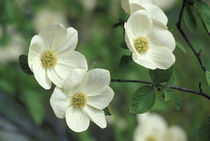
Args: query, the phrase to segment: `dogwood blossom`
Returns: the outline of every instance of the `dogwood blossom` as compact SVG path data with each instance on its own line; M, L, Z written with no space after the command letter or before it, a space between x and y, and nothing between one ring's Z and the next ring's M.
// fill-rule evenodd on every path
M167 69L173 65L175 61L175 56L173 55L173 51L175 48L175 40L172 34L162 26L158 23L152 20L145 10L139 10L131 15L128 20L125 24L124 26L125 30L125 40L129 49L132 53L132 57L134 61L138 64L150 69L157 69L155 68L163 69Z
M78 35L77 31L73 28L70 28L72 27L66 29L63 25L59 24L56 24L45 27L39 34L34 36L31 41L29 50L28 55L28 63L30 68L34 74L35 78L42 87L46 89L50 89L51 85L51 81L52 82L57 86L62 88L63 83L71 69L78 69L78 70L82 69L87 70L87 62L84 56L80 53L74 50L76 47L78 40Z
M50 103L55 113L58 118L65 118L66 122L70 129L76 132L81 132L86 130L89 126L91 120L101 128L105 128L107 125L103 109L107 107L113 98L114 94L113 90L109 87L110 79L110 75L109 71L102 69L93 69L88 72L84 71L79 71L71 70L66 80L65 80L63 89L56 87L50 99Z
M157 6L153 4L152 5L152 0L122 0L122 6L123 8L126 12L127 13L131 15L133 13L134 13L139 10L146 10L149 16L151 16L152 19L157 21L161 23L165 26L167 25L168 21L168 19L164 12L163 13L162 9Z
M164 118L157 114L153 113L146 113L137 116L138 120L138 125L135 130L134 135L134 141L187 141L187 139L185 131L180 127L176 125L177 126L168 127L166 122L164 119Z

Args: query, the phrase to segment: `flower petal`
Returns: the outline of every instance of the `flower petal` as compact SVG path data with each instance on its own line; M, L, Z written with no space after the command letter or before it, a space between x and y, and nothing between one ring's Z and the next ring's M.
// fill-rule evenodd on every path
M67 36L67 31L65 27L61 24L52 24L54 25L50 25L43 29L39 34L43 39L45 44L44 46L46 50L47 49L56 50L56 48L60 47L65 40Z
M67 109L66 114L66 121L69 128L76 132L82 132L88 129L90 123L90 119L89 119L88 115L79 109L77 108L73 108L75 107L71 106Z
M41 61L42 60L35 59L33 62L33 71L35 78L38 82L40 85L41 86L45 89L50 89L51 87L51 83L47 76L47 74L46 69L42 66Z
M101 110L106 108L112 100L114 96L114 94L113 90L109 87L101 94L96 96L90 96L86 99L89 99L87 100L87 104L95 108L100 109L101 109Z
M35 58L36 58L36 59L41 57L41 55L44 50L44 44L43 40L40 36L37 35L33 36L33 37L31 41L28 54L28 63L31 70L33 71L32 68L33 62Z
M106 128L107 124L104 112L103 110L99 110L90 106L88 106L88 105L84 107L83 110L86 111L91 120L92 121L100 127L102 128Z
M130 37L129 39L127 33L125 33L125 41L129 50L132 52L136 52L134 51L136 50L134 46L134 42Z
M69 72L68 76L67 77L64 82L63 87L65 93L73 96L75 93L79 91L79 89L80 85L79 85L83 79L86 73L86 70L80 69L71 69Z
M147 38L149 39L152 45L159 46L163 46L168 48L172 50L172 51L174 50L176 45L175 40L171 32L170 32L163 27L162 26L154 25L154 26L150 34L148 34Z
M152 46L150 46L150 47L146 53L142 55L137 53L133 54L133 58L135 62L147 68L152 69L157 69L155 68L163 69L167 69L173 65L175 61L175 57L170 49L166 47Z
M50 99L50 103L55 114L58 118L64 118L65 116L65 114L67 110L70 105L70 98L65 95L63 91L59 88L57 86L54 90Z
M164 12L163 13L162 9L157 6L153 4L142 4L142 8L143 7L147 10L149 15L155 20L159 21L161 23L166 26L168 22L168 19Z
M75 49L78 42L78 33L76 29L75 31L75 29L71 27L67 29L67 36L65 40L62 45L58 48L56 50L57 53L59 54L63 52L65 52L69 50L73 50Z
M121 5L124 10L127 14L130 14L130 9L129 0L121 0Z
M50 80L51 81L58 87L61 88L63 86L64 80L60 77L59 77L54 68L49 68L51 69L47 69L47 73L48 77Z
M150 17L146 12L147 11L141 10L140 10L136 12L131 15L128 20L126 24L125 22L125 31L127 34L129 39L130 37L133 40L138 38L142 36L146 36L149 33L153 26L152 21Z
M81 84L82 90L80 90L86 94L88 95L86 96L93 96L98 95L102 93L108 88L110 81L110 74L108 70L100 69L92 69L94 70L90 70L87 74L86 72L86 75L83 81L83 84Z
M71 70L72 68L77 69L82 69L87 70L88 68L86 58L80 53L76 51L71 50L67 50L69 51L63 52L63 53L58 55L59 57L57 62L58 64L62 64L68 66Z

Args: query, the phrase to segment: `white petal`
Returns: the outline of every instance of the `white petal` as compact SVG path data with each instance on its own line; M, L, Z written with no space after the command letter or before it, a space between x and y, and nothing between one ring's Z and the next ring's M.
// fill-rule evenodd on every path
M136 50L134 46L134 42L130 37L129 39L127 33L125 33L125 41L129 50L132 52L136 52L134 51Z
M164 12L163 13L162 9L157 6L153 4L143 4L142 7L143 7L147 10L149 15L155 20L159 21L161 23L166 26L168 22L168 19Z
M132 57L135 63L136 63L149 69L155 69L158 67L156 65L148 56L144 55L141 54L141 56L139 53L135 52L132 54Z
M70 101L71 99L65 94L64 93L60 88L56 87L54 90L50 99L50 103L55 114L58 118L64 118L65 116L65 112L66 114L67 109L70 105Z
M138 115L139 126L137 128L139 134L139 138L141 135L141 137L146 139L147 137L152 135L153 136L159 141L163 141L163 137L167 130L167 124L163 117L159 116L161 115L150 113L144 113L146 114L142 114Z
M76 92L78 92L80 85L79 85L83 79L85 75L87 72L85 70L81 69L74 69L70 70L68 75L64 82L63 88L65 93L73 96Z
M134 61L139 64L147 68L152 69L157 69L155 68L163 69L167 69L171 67L174 63L175 61L175 57L170 49L165 47L154 46L150 46L147 52L146 51L144 55L136 53L133 57Z
M89 107L88 105L84 107L83 110L86 111L89 116L91 120L92 121L100 127L102 128L106 128L107 124L104 112L103 110L99 110L90 106Z
M169 141L167 140L174 141L187 141L187 137L186 133L181 127L177 126L173 126L169 128L165 134L165 140L163 141Z
M57 87L62 88L64 81L61 77L59 77L54 68L49 68L48 70L47 68L47 73L48 77L50 80L51 81L57 86Z
M36 58L33 62L33 71L35 78L38 82L40 85L41 86L45 89L50 89L51 87L51 83L47 76L47 74L46 69L42 66L40 58L39 60L37 59Z
M79 109L77 108L73 108L75 107L71 106L67 109L66 116L66 121L69 128L76 132L82 132L88 129L90 123L90 119L89 119L88 115Z
M58 54L63 53L61 52L65 52L69 50L73 50L75 49L78 42L78 33L76 29L75 31L75 29L71 27L67 29L67 36L65 40L59 48L57 48L56 52L58 52Z
M98 109L102 109L101 110L106 108L112 100L114 96L114 94L113 90L109 87L101 94L96 96L89 96L87 99L87 104Z
M69 51L63 52L64 53L57 55L59 56L58 59L57 63L60 64L66 65L67 66L71 69L82 69L87 70L88 68L86 58L80 53L76 51L71 50L67 50Z
M154 26L150 34L148 34L147 38L149 39L152 45L159 46L163 46L168 48L172 50L172 51L174 50L176 45L175 40L171 32L170 32L163 27L162 26L154 25Z
M125 31L127 34L129 39L130 37L133 40L138 38L142 36L144 36L144 37L149 33L152 28L153 24L152 25L152 21L150 17L146 12L147 11L141 10L140 10L136 12L131 15L128 20L126 24L125 22Z
M43 29L39 34L43 39L45 44L45 49L57 50L55 49L59 47L60 47L65 40L67 36L67 31L65 27L61 24L52 24L54 25L50 25Z
M124 10L127 14L130 14L130 9L129 0L121 0L121 5Z
M81 91L85 93L86 94L88 95L86 96L93 96L98 95L102 93L108 88L110 81L110 74L108 70L100 69L95 69L91 70L87 73L86 74L85 79L84 77L82 89Z
M141 5L145 3L144 1L140 0L130 0L130 12L131 14L139 10L145 10L145 8Z
M33 60L39 58L40 58L42 53L44 50L44 44L43 40L40 36L37 35L33 36L33 37L31 41L28 54L28 63L31 70L34 71L32 70Z

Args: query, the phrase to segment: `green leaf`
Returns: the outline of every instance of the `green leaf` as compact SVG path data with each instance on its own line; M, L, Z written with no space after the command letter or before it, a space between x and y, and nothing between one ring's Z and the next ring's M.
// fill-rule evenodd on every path
M132 61L132 56L124 55L121 57L120 64L120 66L124 67Z
M150 76L152 80L155 84L159 84L164 82L168 82L173 72L173 67L170 68L166 70L157 69L155 70L151 70L149 71L150 75Z
M210 141L210 117L208 117L202 124L199 130L196 140L199 141Z
M198 1L195 1L195 6L197 9L202 19L202 20L206 26L209 33L210 33L210 7L208 6L209 5L200 0L196 0Z
M128 49L126 42L124 42L126 41L122 42L120 47L124 49Z
M23 55L19 56L19 63L21 68L25 73L29 74L33 74L33 73L30 69L28 65L28 57L26 55Z
M108 107L107 106L104 110L104 112L106 116L110 116L111 114L111 113Z
M164 100L167 102L172 101L174 103L177 110L180 110L181 106L180 108L180 100L179 96L177 92L169 88L165 88L167 89L164 89Z
M208 71L206 71L206 77L209 87L210 85L210 72Z
M187 53L187 52L183 45L177 41L176 40L176 45L182 52Z
M190 30L192 32L194 32L197 26L196 20L195 17L195 12L193 7L191 7L193 6L188 4L184 9L184 21L186 25Z
M34 120L37 124L41 124L42 122L42 120L44 116L44 108L45 110L43 102L44 98L45 100L45 95L42 93L36 92L38 91L29 90L22 94L22 96L23 100L26 105L28 109L30 114Z
M130 100L130 106L129 104L130 112L132 113L139 114L144 113L150 110L153 106L155 102L155 92L153 88L153 87L148 86L144 86L138 89L137 90L133 95Z

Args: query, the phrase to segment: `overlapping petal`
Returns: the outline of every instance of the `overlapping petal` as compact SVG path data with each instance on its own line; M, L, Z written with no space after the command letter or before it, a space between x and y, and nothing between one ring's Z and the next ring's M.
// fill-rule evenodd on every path
M87 104L98 109L102 109L101 110L106 108L112 100L114 96L114 94L113 90L109 87L101 94L96 96L89 96L88 99Z
M86 105L83 109L88 115L93 122L99 126L99 127L104 128L108 125L107 124L104 112L103 110L100 110L87 105L87 107Z
M88 126L89 128L90 121L89 116L84 112L83 112L79 109L72 106L71 106L67 109L65 117L66 118L66 122L69 128L76 132L82 132L86 130L87 130Z
M98 95L102 93L109 87L110 79L110 75L109 71L102 69L94 69L87 72L87 73L83 81L83 83L81 87L82 87L81 91L85 93L86 94L88 95L86 96L94 96Z
M41 57L41 55L44 50L44 44L43 40L40 36L37 35L33 36L33 37L30 44L28 55L28 63L31 70L33 71L32 67L34 60L42 58Z
M45 89L50 89L51 87L51 83L47 75L46 69L42 66L41 61L37 59L36 58L33 62L33 70L35 78L41 86Z
M151 19L147 13L146 12L146 11L141 10L139 11L138 11L132 14L129 18L127 22L126 24L125 22L125 30L128 37L129 38L136 39L140 37L141 36L146 36L151 30L153 26L152 20Z
M56 87L54 90L50 99L50 103L54 111L55 115L59 118L64 118L65 116L66 111L70 105L71 98L69 97L65 94L64 93L61 88Z
M67 36L67 31L65 27L61 24L52 24L54 25L50 25L43 29L39 34L39 36L41 36L43 38L45 46L44 44L44 47L47 51L48 49L55 50L62 45L62 44L65 40Z

